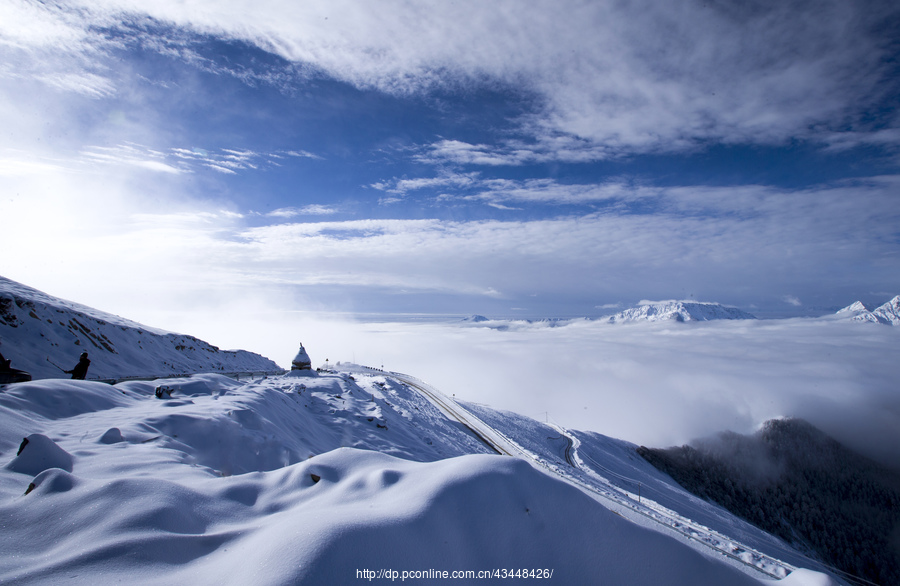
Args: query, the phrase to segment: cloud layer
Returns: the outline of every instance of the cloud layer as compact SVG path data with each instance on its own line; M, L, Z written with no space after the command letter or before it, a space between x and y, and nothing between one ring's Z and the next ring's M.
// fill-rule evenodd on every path
M509 141L500 154L483 153L481 147L449 139L435 144L430 156L489 165L518 160L601 158L625 153L692 150L710 142L778 144L793 138L818 140L841 146L885 141L896 145L896 135L865 124L896 87L890 76L891 24L897 17L897 8L887 0L861 4L844 0L824 2L689 2L670 5L640 0L622 3L475 1L422 3L398 0L376 4L350 1L308 2L143 2L112 0L47 5L18 0L5 4L0 42L18 65L1 72L4 76L31 75L49 85L99 98L122 90L104 58L124 45L137 43L214 70L264 79L266 72L210 63L191 49L190 34L218 36L255 45L296 65L295 74L321 73L357 86L400 95L486 84L534 97L538 108L519 125L528 142ZM161 36L168 26L182 31Z

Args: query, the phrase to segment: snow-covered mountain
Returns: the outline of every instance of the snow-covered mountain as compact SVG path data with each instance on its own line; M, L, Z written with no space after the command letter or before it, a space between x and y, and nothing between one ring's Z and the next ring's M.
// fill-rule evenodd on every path
M166 332L82 305L59 299L0 276L0 351L13 368L27 371L36 379L66 376L62 371L73 368L82 352L88 352L91 363L88 372L88 379L110 379L134 376L158 376L216 371L221 372L273 372L282 370L276 363L255 353L239 350L222 350L192 336Z
M869 322L890 325L900 325L900 294L882 305L873 309L858 301L838 311L836 315L847 317L853 321Z
M779 578L784 586L835 584L817 565L778 539L742 521L717 506L692 496L637 455L635 445L596 434L572 431L480 405L459 404L412 377L338 363L335 372L302 371L242 384L217 374L110 385L89 381L49 380L12 384L0 389L0 583L23 584L124 582L138 584L347 584L386 579L416 583L465 574L453 583L482 583L484 574L498 581L542 578L565 584L759 585Z
M674 321L683 322L692 321L756 319L753 315L733 307L727 307L717 303L686 301L669 300L656 302L643 302L639 305L602 319L611 323L620 323L640 321Z

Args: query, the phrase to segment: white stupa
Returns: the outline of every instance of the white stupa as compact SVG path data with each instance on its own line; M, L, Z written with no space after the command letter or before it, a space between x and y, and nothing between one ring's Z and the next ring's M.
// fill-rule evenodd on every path
M298 352L292 361L291 371L311 371L311 362L310 358L302 344L301 344Z

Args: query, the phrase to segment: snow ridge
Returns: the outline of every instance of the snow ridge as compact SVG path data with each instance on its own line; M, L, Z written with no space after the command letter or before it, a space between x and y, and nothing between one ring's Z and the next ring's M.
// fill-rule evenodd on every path
M82 352L88 352L91 362L88 372L88 379L116 379L129 377L166 376L214 371L229 373L242 372L274 372L282 370L276 363L255 353L242 350L223 350L193 336L167 332L79 304L63 300L0 276L0 337L3 356L11 361L11 367L29 372L34 379L66 377L62 370L71 369Z
M610 323L623 323L641 321L675 321L679 322L698 321L706 321L724 319L732 320L741 319L757 319L753 315L736 308L724 306L718 303L671 300L654 302L642 302L639 306L625 310L614 315L603 318Z
M9 279L0 275L0 300L20 300L43 304L74 313L81 314L116 325L141 329L161 335L172 333L165 330L149 327L134 321L81 304L55 297L41 291ZM3 301L0 301L0 318L3 318Z

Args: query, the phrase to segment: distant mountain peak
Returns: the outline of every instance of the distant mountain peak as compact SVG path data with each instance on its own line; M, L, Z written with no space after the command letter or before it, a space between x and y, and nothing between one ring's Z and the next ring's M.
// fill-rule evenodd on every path
M878 323L886 325L900 325L900 294L890 300L874 309L859 301L839 310L835 315L848 316L851 321Z
M753 315L733 307L728 307L717 303L679 300L667 300L665 301L643 301L636 307L630 308L604 319L611 323L619 323L639 321L676 321L680 322L720 320L757 319Z
M844 313L863 312L869 312L873 309L860 301L857 301L852 304L837 311L838 314Z
M463 322L470 322L475 323L491 321L490 319L482 315L475 314L475 315L470 316L462 319Z

